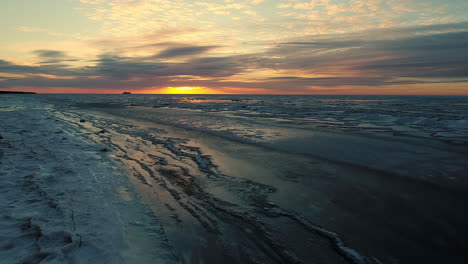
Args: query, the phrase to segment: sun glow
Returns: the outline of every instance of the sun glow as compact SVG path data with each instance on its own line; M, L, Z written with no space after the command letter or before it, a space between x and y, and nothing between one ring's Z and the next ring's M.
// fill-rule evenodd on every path
M171 94L219 94L223 92L221 92L210 88L204 87L191 87L186 86L182 87L167 87L161 90L157 91L158 93Z

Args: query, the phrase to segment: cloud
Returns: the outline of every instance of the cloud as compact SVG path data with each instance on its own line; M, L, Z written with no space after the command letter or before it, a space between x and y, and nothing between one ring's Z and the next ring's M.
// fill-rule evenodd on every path
M29 86L46 87L77 87L101 89L121 88L142 89L171 86L235 87L239 88L291 92L309 91L313 87L329 88L350 86L373 87L436 83L459 83L468 82L468 23L459 23L419 27L397 28L351 33L307 36L282 41L277 44L272 43L265 49L255 52L219 56L207 52L219 46L213 45L190 46L179 43L162 42L151 44L156 48L165 48L154 56L129 56L122 52L104 53L89 62L88 67L73 67L66 62L73 59L63 52L56 50L37 50L32 52L45 61L36 66L21 65L0 59L0 73L24 75L13 78L0 78L1 87ZM182 58L176 61L165 60L172 58ZM46 63L55 60L55 64Z
M99 4L105 1L106 0L80 0L81 3L86 4L92 4L94 5Z
M23 32L38 32L45 31L46 29L34 27L30 27L22 26L17 29Z
M249 2L253 5L257 5L262 3L266 0L252 0Z
M352 34L334 35L321 39L312 37L306 37L302 41L298 40L282 43L266 52L264 58L261 62L262 66L277 69L301 70L302 72L320 74L363 75L385 77L435 77L439 78L468 77L468 33L465 26L459 32L432 33L433 30L450 29L456 28L462 25L441 25L398 30L394 29L381 31L379 35L373 35L371 39L366 39L361 31L354 36ZM389 38L387 34L395 31L404 32L403 37L395 39Z
M71 58L64 53L64 52L56 50L34 50L32 53L39 57L39 58L43 60L38 63L43 64L55 64L67 62L71 62L80 61L77 59ZM54 65L57 66L59 65Z
M64 52L57 50L36 50L32 52L37 55L39 58L44 59L48 59L48 61L41 63L51 63L65 61L65 59L67 56Z
M52 58L65 57L66 55L64 52L55 50L36 50L32 52L42 58Z
M300 42L302 41L288 42L284 42L279 44L282 45L290 45L301 46L305 47L308 46L316 48L329 48L327 49L334 48L335 48L358 47L362 45L364 41L352 40L338 41L326 40L324 41L308 41Z
M173 58L177 57L190 56L202 54L217 47L218 46L186 46L184 47L174 47L166 49L161 52L157 55L154 57L159 58Z
M7 61L3 60L0 59L0 73L39 73L40 71L37 67L31 66L27 66L17 65Z

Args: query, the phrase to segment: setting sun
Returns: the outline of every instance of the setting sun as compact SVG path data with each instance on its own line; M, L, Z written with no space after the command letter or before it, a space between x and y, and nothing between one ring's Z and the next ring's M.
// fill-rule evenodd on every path
M167 87L161 90L156 91L156 93L171 94L218 94L223 93L216 90L210 88L204 87L191 87L186 86L182 87Z

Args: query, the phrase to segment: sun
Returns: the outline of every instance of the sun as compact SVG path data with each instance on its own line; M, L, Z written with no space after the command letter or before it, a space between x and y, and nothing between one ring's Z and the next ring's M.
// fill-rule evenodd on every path
M158 91L158 92L166 94L218 94L222 92L220 92L210 88L204 87L196 87L185 86L181 87L167 87L163 89Z
M194 94L199 93L202 89L203 91L203 87L168 87L165 89L169 92L167 93L176 94Z

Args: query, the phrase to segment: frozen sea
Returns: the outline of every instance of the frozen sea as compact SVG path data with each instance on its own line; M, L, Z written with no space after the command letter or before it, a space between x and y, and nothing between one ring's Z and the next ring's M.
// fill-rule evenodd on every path
M468 97L429 96L179 95L0 95L0 263L337 263L468 263L468 209Z

